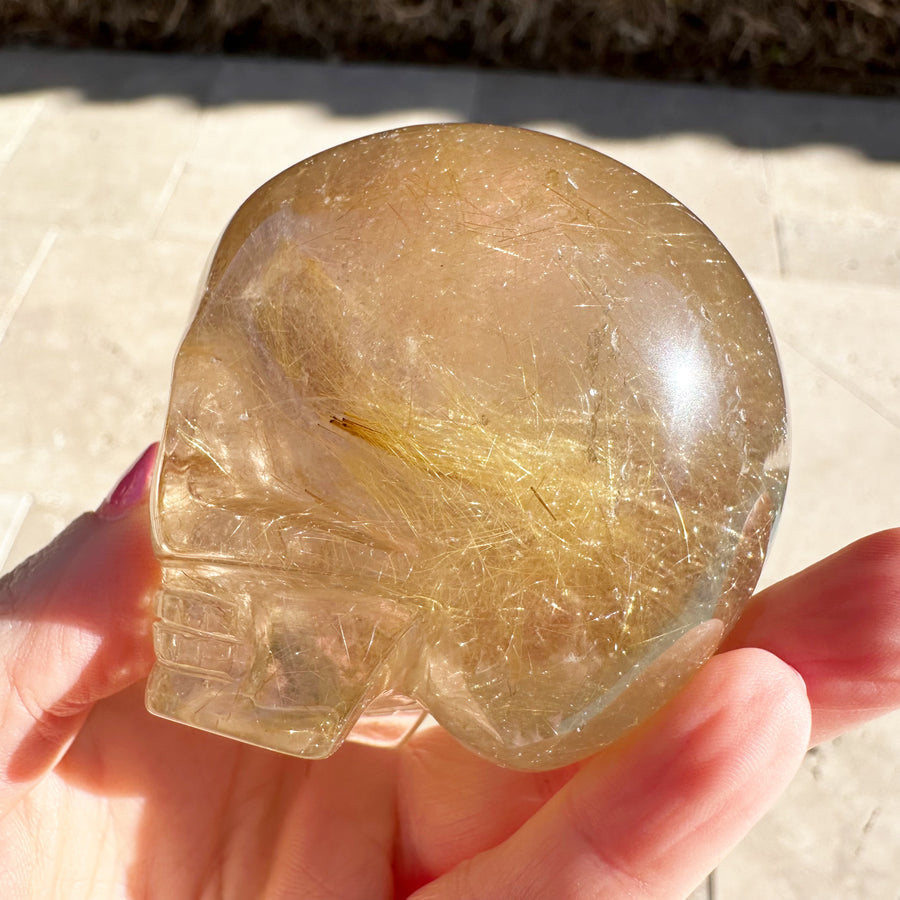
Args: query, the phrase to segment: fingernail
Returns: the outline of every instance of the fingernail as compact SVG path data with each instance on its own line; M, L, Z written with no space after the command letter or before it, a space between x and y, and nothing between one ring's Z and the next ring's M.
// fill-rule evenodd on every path
M154 468L158 446L157 442L148 447L118 483L97 510L97 514L106 519L116 519L122 516L132 507L141 501L147 493L151 476Z

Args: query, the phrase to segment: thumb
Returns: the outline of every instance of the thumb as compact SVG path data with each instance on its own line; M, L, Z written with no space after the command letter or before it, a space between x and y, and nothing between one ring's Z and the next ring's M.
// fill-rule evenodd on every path
M0 817L32 783L53 767L77 734L93 704L144 677L152 664L149 602L158 584L159 570L151 549L147 496L157 448L154 444L142 455L96 512L80 516L52 543L0 580Z

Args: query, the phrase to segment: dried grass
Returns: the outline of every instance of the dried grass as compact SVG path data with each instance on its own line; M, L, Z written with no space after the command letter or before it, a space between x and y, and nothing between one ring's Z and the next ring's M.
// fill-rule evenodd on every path
M879 94L900 92L900 0L647 0L312 0L58 0L6 0L0 7L0 41L25 41L70 46L92 46L152 50L251 52L363 60L379 59L529 68Z

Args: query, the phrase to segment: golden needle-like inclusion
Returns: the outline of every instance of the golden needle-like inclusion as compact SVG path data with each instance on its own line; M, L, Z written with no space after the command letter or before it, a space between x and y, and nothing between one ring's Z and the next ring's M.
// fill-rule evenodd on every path
M291 754L323 758L338 748L362 713L370 735L391 710L426 709L466 746L500 764L533 770L563 765L588 754L655 710L714 650L754 588L787 478L786 413L778 359L763 313L740 269L710 231L666 192L623 165L582 146L528 131L479 125L406 128L357 140L304 161L265 184L238 211L218 243L193 321L178 354L153 512L156 547L163 567L148 708L161 715Z

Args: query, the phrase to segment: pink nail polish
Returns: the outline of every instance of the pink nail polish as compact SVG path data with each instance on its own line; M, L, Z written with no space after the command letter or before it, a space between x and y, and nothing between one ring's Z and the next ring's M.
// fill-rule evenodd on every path
M96 511L98 515L107 519L115 519L121 517L133 506L142 500L148 489L151 476L154 468L158 446L158 442L150 445L122 478Z

